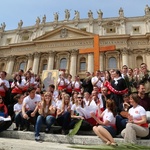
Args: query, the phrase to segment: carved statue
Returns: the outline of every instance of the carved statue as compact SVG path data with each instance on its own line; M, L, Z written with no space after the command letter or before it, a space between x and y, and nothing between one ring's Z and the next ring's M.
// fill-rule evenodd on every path
M80 18L80 16L79 11L75 10L75 12L74 10L75 14L74 18L75 20L79 20Z
M98 17L100 19L102 19L103 15L103 13L100 9L97 11Z
M56 13L58 12L54 13L54 21L58 21L59 17L58 13Z
M124 17L124 12L122 8L122 6L119 10L119 17Z
M23 24L23 21L21 19L19 23L18 21L18 29L21 29Z
M90 10L89 9L88 16L89 18L93 18L93 12Z
M65 11L65 20L67 20L68 21L70 17L70 12L67 8Z
M4 31L6 26L5 22L1 23L1 30Z
M146 4L145 11L145 15L150 15L150 7L147 5Z
M46 15L44 15L42 19L42 23L45 24L46 22Z
M41 21L39 17L37 17L36 22L36 26L38 27Z

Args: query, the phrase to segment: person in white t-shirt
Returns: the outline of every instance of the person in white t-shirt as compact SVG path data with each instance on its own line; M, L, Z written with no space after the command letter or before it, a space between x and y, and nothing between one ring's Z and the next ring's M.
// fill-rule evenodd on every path
M24 130L29 130L30 123L29 120L31 118L33 118L33 121L35 125L35 121L37 116L37 107L36 107L41 100L41 96L37 94L35 94L36 90L35 91L34 87L29 87L28 90L29 95L28 96L24 98L22 108L22 117L25 119L26 123L26 129ZM26 111L26 105L30 106L29 107L28 111Z
M9 103L6 99L6 93L10 87L10 86L9 82L5 79L7 75L8 74L4 71L1 71L0 74L0 94L3 98L5 105L8 105Z
M101 91L102 86L103 88L103 83L105 79L105 78L101 76L101 73L99 69L98 71L97 69L96 74L94 77L92 77L91 81L94 88L95 85L98 89L100 93Z
M101 111L99 107L98 106L99 110L99 115L102 119L104 121L99 120L98 123L101 125L97 126L95 126L94 125L93 130L98 137L102 139L102 141L104 141L107 145L111 145L115 146L117 145L114 140L113 137L117 136L116 135L116 130L115 123L116 125L116 120L115 115L116 117L116 111L115 102L113 100L109 99L106 102L106 108L102 113Z
M21 131L22 129L23 131L23 127L24 123L22 117L21 118L22 105L24 97L24 95L22 94L18 94L13 98L17 101L19 102L15 104L13 109L15 114L14 123L15 121L16 126L17 127L12 130L19 130L19 126ZM28 105L26 105L26 110L28 110Z
M138 96L139 95L135 93L130 95L130 103L133 107L129 109L128 114L129 112L128 123L127 122L126 127L121 133L121 134L124 138L125 142L132 143L132 144L136 144L137 140L136 141L137 136L140 137L145 137L149 134L149 130L146 116L146 112L144 108L143 107L139 105L140 99Z
M73 91L75 91L80 93L81 91L82 82L80 81L80 77L77 75L76 74L74 81L72 81L72 85Z

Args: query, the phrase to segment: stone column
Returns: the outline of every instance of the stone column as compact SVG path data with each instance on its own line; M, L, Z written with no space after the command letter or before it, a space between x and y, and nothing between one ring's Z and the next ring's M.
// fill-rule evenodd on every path
M33 69L34 74L37 74L39 69L39 63L40 57L40 53L36 52L34 55L33 67L32 71Z
M8 58L8 62L7 66L6 71L8 74L12 74L14 66L15 58L15 56L9 56Z
M122 66L125 65L129 66L127 65L129 65L128 60L128 51L125 47L121 52L122 52Z
M150 70L150 64L149 66L150 62L150 49L148 49L150 48L146 49L146 54L145 52L146 58L146 62L148 70Z
M99 67L100 71L103 71L104 69L104 52L100 52L100 58L99 56L100 62L100 69Z
M33 55L32 54L28 54L27 57L28 57L27 68L26 70L29 70L29 68L32 68L33 63L32 59L33 61Z
M130 49L129 54L129 61L128 65L130 65L127 67L134 68L134 66L133 62L136 62L133 51L133 49Z
M49 51L48 53L49 57L48 58L48 63L47 70L53 70L54 64L54 57L55 53L53 51Z
M77 66L76 68L77 64L77 50L72 50L71 53L71 57L70 70L70 75L71 73L73 80L74 78L77 73Z
M88 56L88 60L87 71L91 73L95 72L94 71L94 58L93 53L89 53Z

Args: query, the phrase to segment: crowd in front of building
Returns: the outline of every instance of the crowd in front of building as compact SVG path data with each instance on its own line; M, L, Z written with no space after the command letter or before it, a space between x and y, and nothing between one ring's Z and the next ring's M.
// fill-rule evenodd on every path
M57 82L57 86L50 84L47 89L43 90L44 88L39 75L35 75L30 69L26 72L20 70L14 74L14 78L12 82L10 82L5 79L7 74L4 70L0 72L0 116L7 118L11 117L11 122L15 122L16 126L13 130L21 130L26 131L30 130L30 124L34 124L35 136L35 140L40 141L40 132L43 124L45 124L45 132L49 133L52 125L58 125L62 127L61 134L68 134L70 129L74 128L75 124L82 120L80 130L93 130L97 136L101 138L107 145L117 145L114 140L114 137L118 136L122 136L126 142L132 143L136 144L136 137L147 137L149 134L149 130L148 123L150 123L150 74L145 63L141 63L140 68L129 68L125 65L119 70L112 69L108 71L102 71L98 70L94 73L86 72L86 77L81 81L77 74L72 81L72 75L64 72L60 74ZM0 131L5 130L10 125L0 126Z

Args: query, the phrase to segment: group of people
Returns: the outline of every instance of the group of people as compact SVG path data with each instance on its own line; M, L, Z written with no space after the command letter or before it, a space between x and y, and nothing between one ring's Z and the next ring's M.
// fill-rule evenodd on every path
M72 80L72 75L62 72L59 76L56 88L52 83L48 88L44 90L40 77L38 75L34 75L30 69L25 74L23 70L19 70L14 76L14 80L10 83L5 78L7 74L4 70L0 74L0 93L2 100L0 100L0 116L6 117L11 116L12 120L17 124L14 130L22 130L26 131L30 129L30 124L34 124L35 134L35 140L40 140L40 132L43 124L45 124L45 132L49 133L52 125L58 125L62 127L61 134L68 134L70 129L74 128L75 124L82 120L82 123L80 127L81 130L93 130L96 135L102 139L102 141L108 145L117 145L113 138L121 135L126 142L136 144L136 137L145 137L149 135L148 121L150 123L150 117L149 113L150 109L150 74L145 63L142 63L139 68L132 69L125 65L119 70L114 69L107 71L103 71L98 70L94 73L86 72L86 76L82 81L78 75L76 75L74 80ZM2 106L7 106L2 110Z

